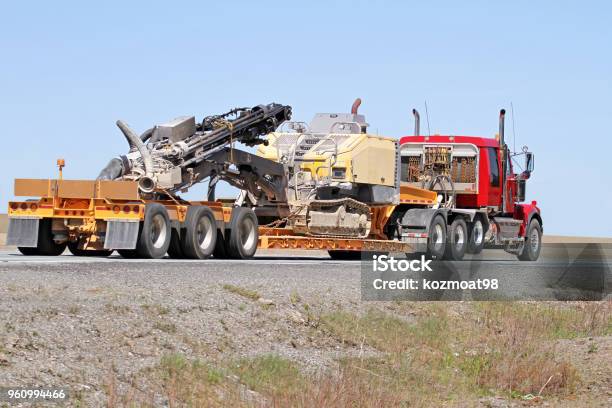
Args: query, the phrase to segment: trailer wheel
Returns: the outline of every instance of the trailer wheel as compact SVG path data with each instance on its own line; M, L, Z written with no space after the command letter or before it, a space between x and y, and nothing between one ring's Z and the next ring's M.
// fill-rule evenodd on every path
M17 247L18 251L24 255L27 256L32 256L39 255L38 248L36 247Z
M469 240L467 250L468 253L475 254L479 254L484 247L485 239L485 233L486 233L484 225L480 217L476 217L471 225L469 229Z
M113 250L105 250L107 249L99 250L84 250L78 248L78 242L69 242L67 246L69 250L74 256L95 257L107 257L112 254Z
M146 205L144 221L140 225L139 237L136 248L136 252L140 257L145 258L158 259L164 257L170 244L171 232L171 227L169 218L166 210L163 205L156 203Z
M232 212L232 217L230 223L230 229L228 238L226 248L230 257L236 259L243 259L250 258L256 253L258 242L258 223L256 215L251 209L243 207L236 207Z
M184 259L185 255L183 251L179 233L176 229L172 228L170 244L167 253L171 259Z
M532 219L529 224L526 235L524 244L521 252L518 256L518 259L522 261L536 261L539 257L541 249L541 242L542 232L540 224L537 219Z
M193 259L205 259L211 256L215 248L217 237L217 233L216 220L214 214L211 209L205 206L189 206L185 221L185 234L182 240L182 249L186 257Z
M18 250L24 255L32 256L30 255L56 256L60 255L65 251L67 244L66 242L59 244L53 240L52 225L52 220L48 218L39 220L37 247L18 247Z
M446 232L446 223L444 219L441 215L436 215L431 222L430 227L428 231L427 252L427 256L433 259L441 259L444 255L446 247L446 239L447 241Z
M468 238L467 225L465 221L462 217L456 217L451 224L448 237L447 247L445 255L446 259L459 261L462 260L466 251L468 243Z

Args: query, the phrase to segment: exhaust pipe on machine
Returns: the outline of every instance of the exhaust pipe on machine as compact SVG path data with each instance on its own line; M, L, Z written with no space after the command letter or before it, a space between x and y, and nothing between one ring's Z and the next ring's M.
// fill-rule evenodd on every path
M363 101L359 98L356 98L351 108L351 114L355 115L358 114L358 110L362 102Z
M505 148L505 137L504 133L505 129L504 130L505 120L505 113L506 113L505 109L501 109L500 111L499 122L499 136L500 148Z
M155 182L153 178L147 176L143 176L139 178L138 182L138 186L141 191L145 193L150 193L154 191L156 183Z
M420 136L420 116L419 112L415 109L413 109L412 112L414 116L415 120L414 129L414 135L416 136Z
M361 98L356 98L351 108L351 115L358 115L358 110L362 102ZM367 124L361 124L360 127L360 132L363 134L367 133Z
M506 186L507 150L505 142L505 109L501 109L499 117L499 140L502 169L500 177L501 182L502 196L502 212L506 212L506 205L507 201L506 192Z

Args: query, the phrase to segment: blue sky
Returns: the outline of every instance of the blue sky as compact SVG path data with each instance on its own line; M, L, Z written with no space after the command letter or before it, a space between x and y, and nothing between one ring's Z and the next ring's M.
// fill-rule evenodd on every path
M126 151L126 143L114 123L121 117L138 131L180 115L193 114L200 117L232 108L274 101L294 106L294 119L309 121L315 112L346 111L356 96L363 98L362 110L375 133L396 137L411 133L413 126L410 110L428 102L432 132L492 136L496 132L498 109L514 104L517 148L526 144L536 153L536 168L527 188L528 200L536 199L542 209L546 233L612 237L612 194L610 169L612 146L612 7L604 2L363 2L219 2L199 2L106 2L95 7L84 2L4 3L0 28L0 117L3 151L0 178L0 209L12 198L12 180L16 177L46 178L56 176L55 159L66 158L66 178L93 178L112 156ZM191 192L189 199L203 196L204 187ZM512 143L511 123L507 128Z

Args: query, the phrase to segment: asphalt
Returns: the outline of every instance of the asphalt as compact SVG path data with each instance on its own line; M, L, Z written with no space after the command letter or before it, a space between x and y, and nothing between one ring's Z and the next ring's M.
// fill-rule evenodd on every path
M610 289L612 285L612 244L600 244L572 243L568 244L545 244L538 262L519 262L516 257L501 250L485 250L478 256L467 256L463 262L436 262L433 274L423 274L410 277L466 281L480 279L497 279L502 289L480 291L430 291L424 300L487 300L491 299L552 300L593 300L610 299ZM399 293L403 296L416 292L396 291L391 298L388 292L367 292L372 280L378 277L395 278L403 277L402 273L372 273L371 262L331 260L325 251L297 251L275 250L259 251L253 259L241 260L210 259L206 260L179 260L167 258L156 260L125 259L116 254L106 258L73 256L66 252L60 256L23 256L16 249L6 248L0 251L0 264L8 271L13 266L21 270L37 269L44 273L44 265L52 265L69 274L82 269L84 264L91 265L91 270L102 271L106 269L120 270L127 274L145 274L150 269L179 270L202 266L202 270L226 271L256 280L260 277L267 280L266 272L273 276L280 272L298 280L307 277L310 282L317 279L323 279L318 284L324 285L333 274L340 274L349 279L347 283L358 291L361 285L363 300L421 300L420 297L393 297Z

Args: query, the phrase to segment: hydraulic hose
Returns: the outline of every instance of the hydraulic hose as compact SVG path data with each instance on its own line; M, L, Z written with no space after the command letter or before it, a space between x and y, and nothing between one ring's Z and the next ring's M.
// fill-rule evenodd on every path
M127 140L131 150L138 150L143 160L144 168L146 177L151 178L153 177L153 161L150 153L138 135L133 132L126 123L119 119L116 123L119 128L125 136Z
M123 161L119 158L112 158L109 162L99 174L96 180L114 180L122 176L124 172Z

